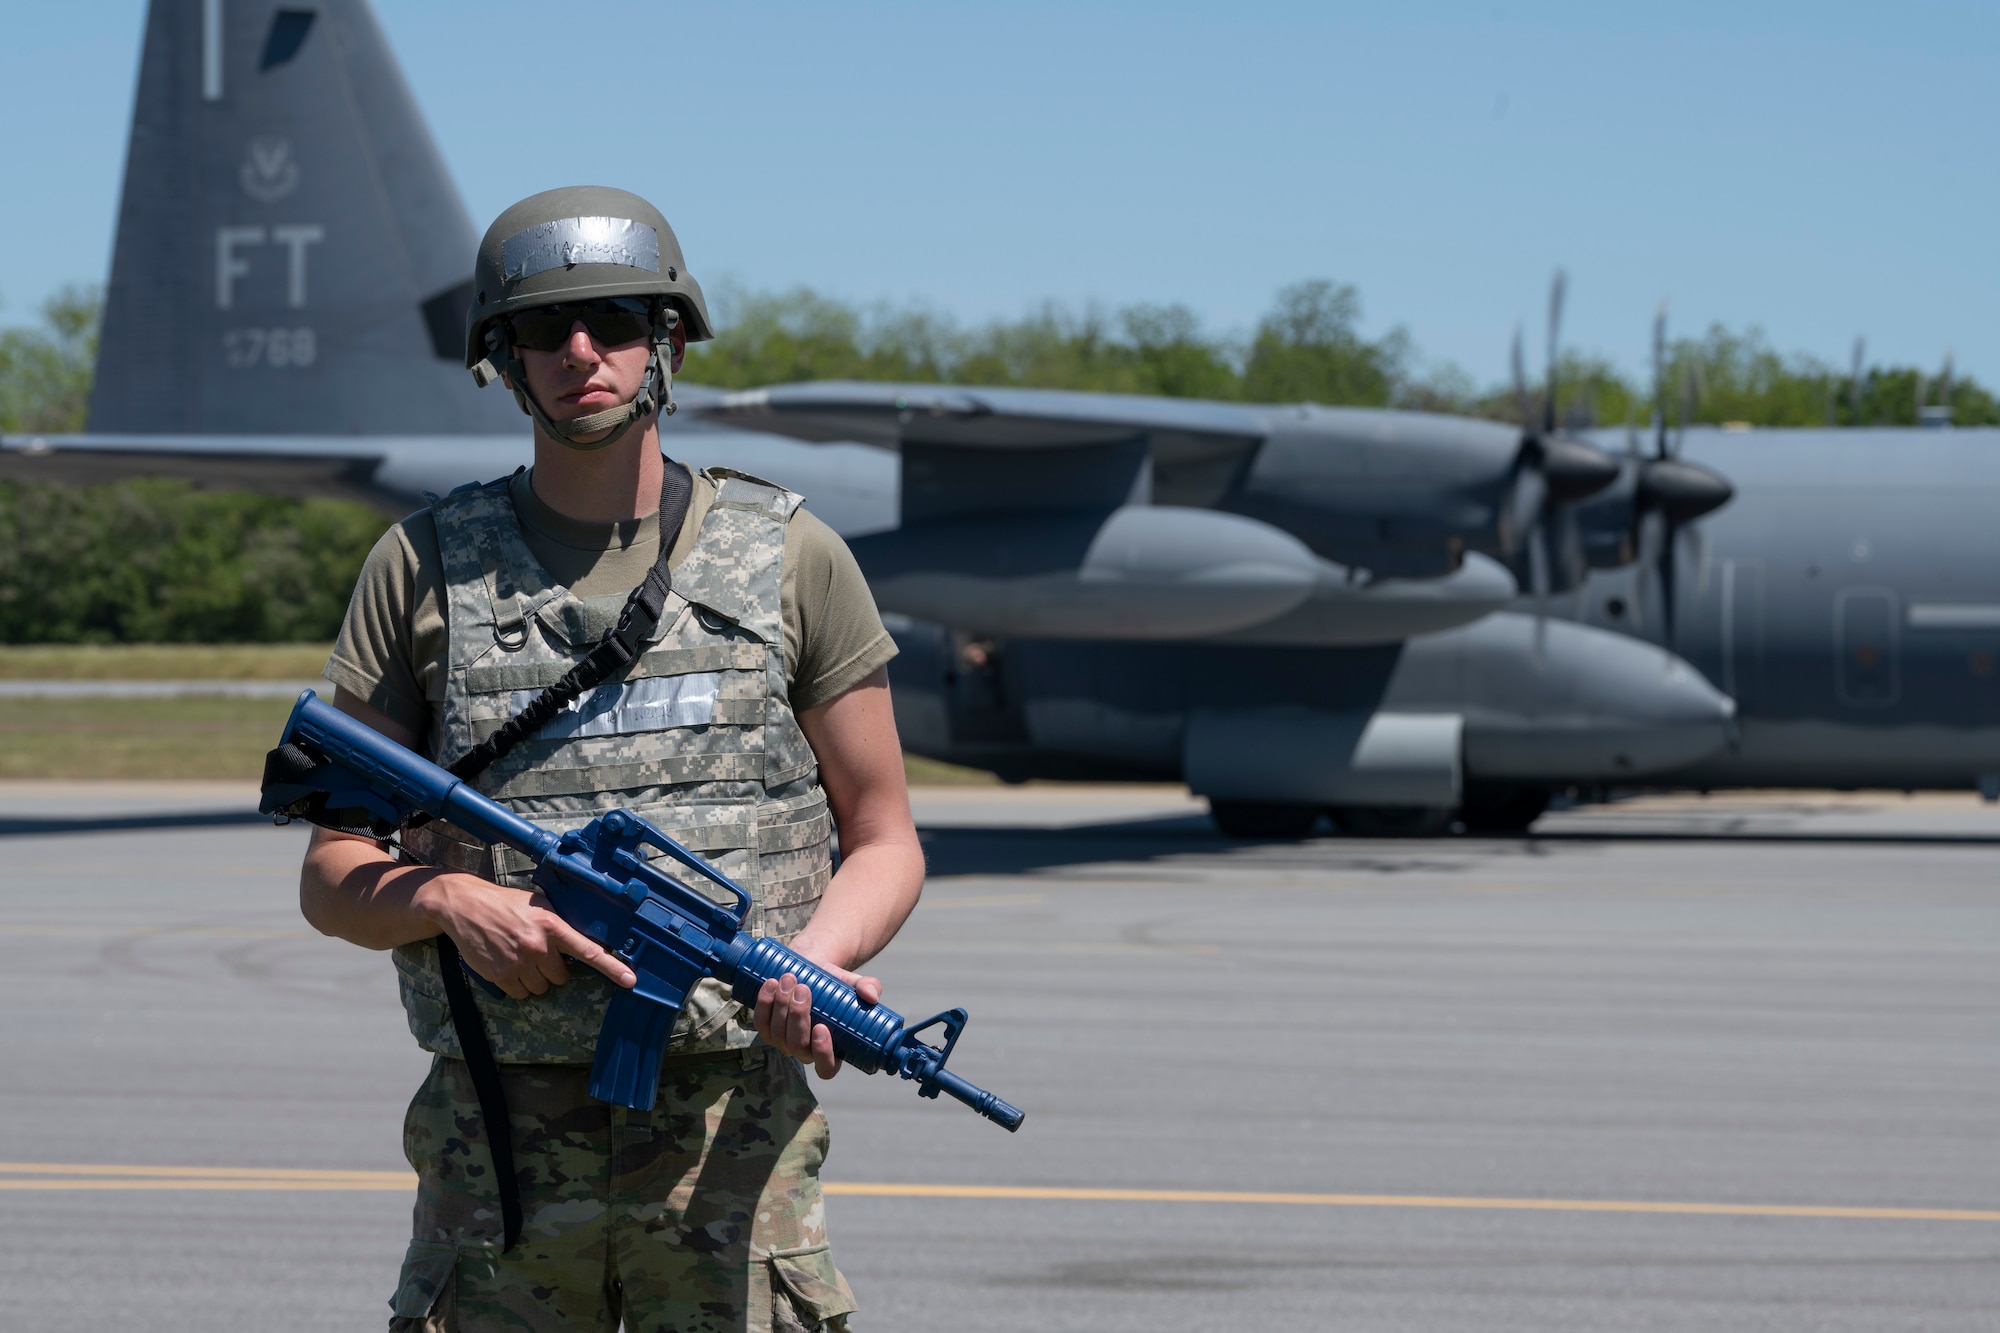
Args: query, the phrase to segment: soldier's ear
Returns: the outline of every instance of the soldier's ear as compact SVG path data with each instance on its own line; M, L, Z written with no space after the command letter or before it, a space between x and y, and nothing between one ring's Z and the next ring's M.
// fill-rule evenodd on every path
M677 323L669 332L672 348L669 372L677 376L681 372L685 359L687 340L684 324Z

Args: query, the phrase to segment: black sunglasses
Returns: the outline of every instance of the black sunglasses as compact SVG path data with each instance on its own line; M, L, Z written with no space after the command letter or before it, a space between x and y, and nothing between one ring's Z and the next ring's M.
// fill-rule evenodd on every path
M648 337L654 325L651 304L639 298L613 297L527 309L507 317L516 347L539 352L554 352L565 346L576 324L580 321L595 341L608 346L624 345Z

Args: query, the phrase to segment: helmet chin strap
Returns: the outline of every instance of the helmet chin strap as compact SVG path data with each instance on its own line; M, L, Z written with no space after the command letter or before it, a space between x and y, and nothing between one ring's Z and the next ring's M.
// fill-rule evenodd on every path
M506 347L506 376L519 406L549 438L580 452L596 452L617 443L636 424L659 408L662 415L673 415L677 408L672 395L670 366L674 348L667 334L673 325L671 321L656 329L644 378L636 396L630 402L560 423L549 416L527 388L525 366L512 346ZM582 439L606 431L602 439Z

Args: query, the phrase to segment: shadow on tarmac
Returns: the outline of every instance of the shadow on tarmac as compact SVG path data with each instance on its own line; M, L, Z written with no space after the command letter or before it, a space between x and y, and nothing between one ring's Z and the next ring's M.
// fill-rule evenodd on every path
M1048 867L1098 862L1147 861L1191 853L1319 847L1383 850L1497 844L1526 850L1567 845L1725 842L1757 844L1848 844L1879 846L2000 846L2000 830L1990 834L1940 831L1762 828L1738 820L1719 825L1656 828L1556 829L1515 834L1488 834L1419 838L1368 838L1320 835L1309 839L1232 839L1222 836L1204 814L1175 816L1060 828L1033 825L924 827L919 830L932 875L1013 874ZM206 810L75 817L0 817L0 838L270 825L270 817L251 810Z
M158 812L120 816L48 817L0 817L0 837L68 835L113 832L224 827L272 823L271 817L254 811L212 811Z
M1420 838L1369 838L1321 835L1305 840L1225 838L1204 815L1188 815L1066 828L988 826L919 829L931 876L1006 875L1070 865L1113 862L1152 862L1185 855L1210 855L1239 851L1258 855L1260 860L1310 849L1316 862L1361 858L1368 868L1409 869L1412 857L1458 849L1510 848L1524 855L1552 854L1565 847L1598 844L1851 844L1865 846L2000 846L2000 834L1778 829L1742 825L1653 829L1555 830L1508 835L1483 834Z
M1189 815L1065 828L996 826L919 828L930 875L1016 874L1049 867L1100 862L1144 861L1192 853L1211 853L1234 846L1269 845L1232 842L1221 837L1205 815Z

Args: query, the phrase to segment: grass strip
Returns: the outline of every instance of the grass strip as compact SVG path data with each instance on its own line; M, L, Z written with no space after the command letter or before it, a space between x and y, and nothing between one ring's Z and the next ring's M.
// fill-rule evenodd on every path
M275 745L292 700L189 696L159 699L75 698L0 699L0 779L101 780L259 780L265 753ZM997 783L993 774L905 755L906 774L914 785L968 785Z
M164 699L62 698L0 699L0 778L90 780L260 780L265 753L275 744L292 700L196 697Z
M123 680L310 680L319 676L332 649L330 643L276 643L272 644L28 644L0 645L0 679Z

